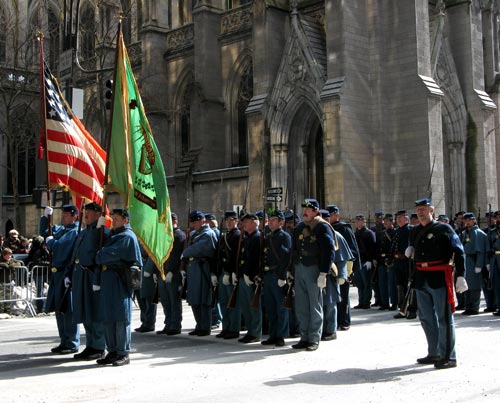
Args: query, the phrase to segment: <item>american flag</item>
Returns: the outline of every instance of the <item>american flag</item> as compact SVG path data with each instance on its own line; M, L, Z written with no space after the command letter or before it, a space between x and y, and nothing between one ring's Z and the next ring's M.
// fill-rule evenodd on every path
M51 73L46 63L44 61L44 76L46 111L45 121L46 125L46 142L44 132L40 136L40 150L43 151L43 147L47 146L49 187L56 186L62 187L70 191L76 204L81 197L101 204L103 196L103 187L106 159L106 153L86 129L80 120L75 116L63 97L56 79Z

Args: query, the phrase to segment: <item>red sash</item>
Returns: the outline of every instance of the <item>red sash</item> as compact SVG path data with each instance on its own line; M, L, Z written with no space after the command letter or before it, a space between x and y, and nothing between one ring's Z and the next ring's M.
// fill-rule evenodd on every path
M416 262L416 266L417 270L424 271L444 271L447 291L447 301L451 306L452 313L455 312L454 287L453 289L453 269L452 265L448 264L444 264L439 262Z

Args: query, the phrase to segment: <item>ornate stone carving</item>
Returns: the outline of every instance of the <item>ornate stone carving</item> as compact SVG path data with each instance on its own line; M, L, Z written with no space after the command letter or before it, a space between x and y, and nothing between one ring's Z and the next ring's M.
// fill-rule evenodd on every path
M295 84L303 82L311 82L311 76L305 59L300 47L297 46L292 48L292 52L289 57L290 62L290 66L287 72L287 79L291 84Z
M179 50L185 48L190 47L194 45L194 24L189 24L168 33L167 36L167 43L168 51L171 52Z
M128 53L131 65L134 66L141 65L142 61L142 42L137 42L127 47L127 53Z
M251 4L239 8L231 10L223 15L221 19L221 34L224 35L252 28L252 13Z

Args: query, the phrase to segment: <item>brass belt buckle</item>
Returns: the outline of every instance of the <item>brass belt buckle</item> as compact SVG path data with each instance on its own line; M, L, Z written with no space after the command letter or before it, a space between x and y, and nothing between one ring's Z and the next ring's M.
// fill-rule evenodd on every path
M52 273L56 273L58 270L56 267L52 267L51 270Z
M106 271L107 270L107 266L105 265L102 266L102 271Z
M79 262L80 262L78 258L76 259L75 260L75 264L79 264Z
M422 262L421 267L427 267L430 265L427 263L423 263Z

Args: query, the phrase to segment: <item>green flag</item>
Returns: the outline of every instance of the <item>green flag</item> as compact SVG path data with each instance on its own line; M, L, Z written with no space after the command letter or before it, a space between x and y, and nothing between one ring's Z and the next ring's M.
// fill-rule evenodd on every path
M106 189L118 191L122 196L130 215L130 224L150 258L154 261L163 276L163 264L167 259L173 244L173 232L171 220L170 204L164 168L147 119L120 30L118 35L111 135L108 157L108 183Z

